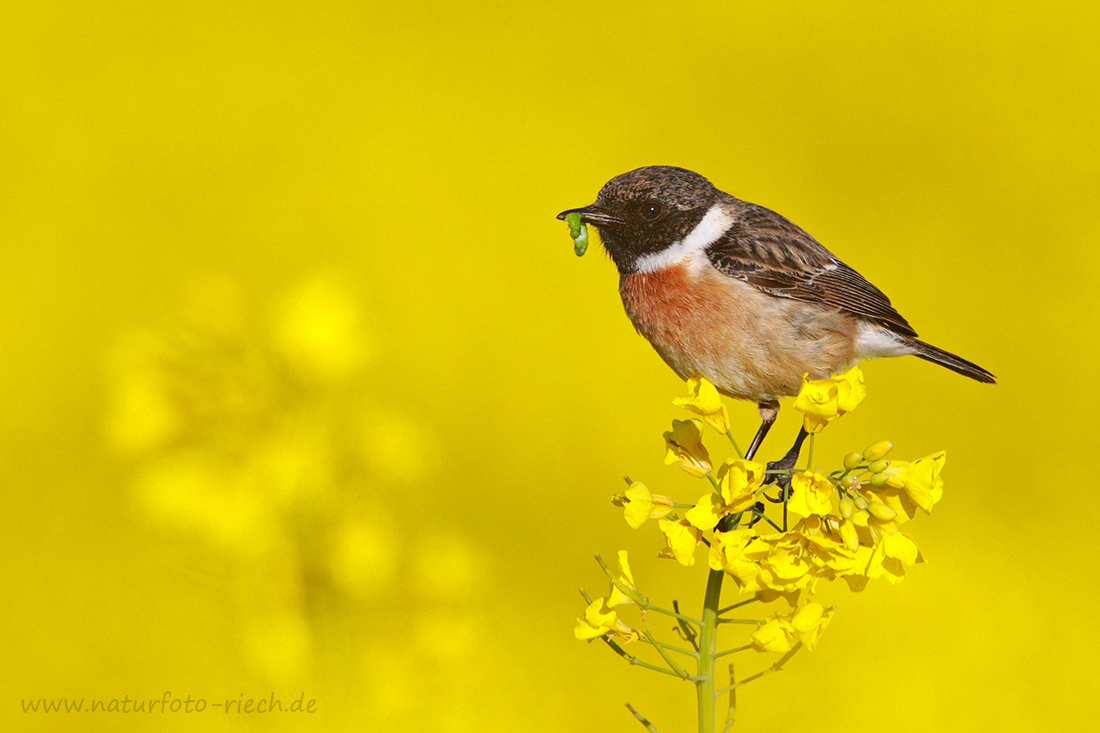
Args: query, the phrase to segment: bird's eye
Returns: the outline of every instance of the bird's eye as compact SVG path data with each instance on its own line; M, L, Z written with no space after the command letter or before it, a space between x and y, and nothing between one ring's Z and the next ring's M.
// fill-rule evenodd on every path
M657 220L663 214L663 208L658 202L648 202L643 204L640 210L641 214L646 220L653 221Z

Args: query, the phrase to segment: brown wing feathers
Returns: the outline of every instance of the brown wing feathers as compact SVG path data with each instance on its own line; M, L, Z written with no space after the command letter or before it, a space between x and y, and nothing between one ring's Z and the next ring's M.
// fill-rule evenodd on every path
M708 247L707 254L712 264L726 275L743 280L773 295L836 307L878 322L897 333L912 337L917 335L905 319L894 309L886 296L857 272L836 258L801 228L773 211L753 204L740 202L742 207L737 219L723 237Z

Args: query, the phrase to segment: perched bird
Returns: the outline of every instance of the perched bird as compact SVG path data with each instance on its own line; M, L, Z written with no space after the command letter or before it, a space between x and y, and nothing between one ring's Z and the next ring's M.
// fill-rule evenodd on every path
M797 395L804 374L823 379L863 359L912 354L984 383L995 383L994 375L973 363L922 341L882 292L789 220L770 210L720 191L701 175L679 167L648 166L619 175L602 187L594 204L560 213L559 220L574 212L594 227L620 274L619 290L627 314L637 330L681 378L704 377L726 396L756 402L763 420L747 455L752 458L777 416L780 397ZM790 453L772 465L786 470L793 467L806 434L803 429Z

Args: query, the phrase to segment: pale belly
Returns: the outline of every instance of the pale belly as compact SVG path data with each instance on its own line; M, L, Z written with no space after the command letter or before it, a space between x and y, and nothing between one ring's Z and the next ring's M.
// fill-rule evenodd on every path
M697 278L681 265L653 272L627 275L620 279L620 291L627 314L637 329L681 378L705 377L723 393L736 398L765 402L797 393L804 373L817 379L842 370L853 362L857 318L836 309L769 295L748 284L709 270Z

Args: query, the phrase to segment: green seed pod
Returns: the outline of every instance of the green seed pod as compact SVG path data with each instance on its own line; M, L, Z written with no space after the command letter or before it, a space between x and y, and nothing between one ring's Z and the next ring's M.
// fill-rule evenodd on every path
M885 457L893 448L893 443L887 440L881 440L874 443L864 451L864 456L866 460L871 462L879 460Z
M883 460L877 460L869 465L868 469L872 474L883 473L889 466L889 461Z
M843 460L843 464L845 469L850 471L860 464L863 457L859 452L854 452L846 455Z

